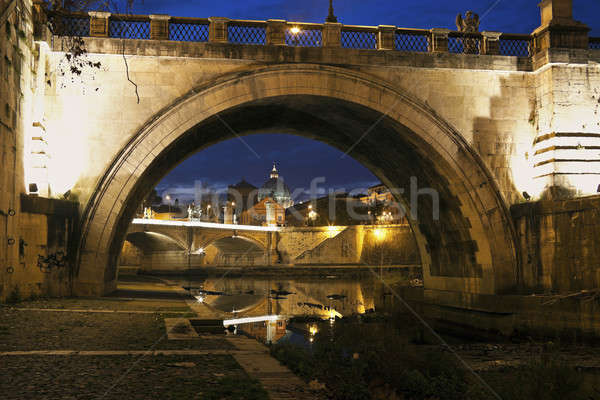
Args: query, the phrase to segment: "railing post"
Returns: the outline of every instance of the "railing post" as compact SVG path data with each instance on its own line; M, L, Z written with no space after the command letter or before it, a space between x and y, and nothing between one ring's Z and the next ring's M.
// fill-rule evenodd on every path
M378 25L378 39L377 43L378 47L378 50L395 50L395 38L396 26L386 25Z
M543 0L539 5L541 13L541 26L535 30L532 34L534 38L534 51L537 53L552 48L588 49L589 43L589 35L590 28L584 24L573 19L572 4L572 0Z
M480 54L485 55L500 55L500 36L503 34L500 32L484 31L480 33L482 34L482 39L480 43Z
M451 30L443 28L430 28L431 35L429 47L429 52L449 52L448 41L448 36Z
M286 44L285 38L286 24L286 20L274 19L267 20L266 37L266 45L276 45L280 46Z
M169 40L169 20L172 18L168 15L149 15L150 21L150 39L157 40Z
M106 12L91 11L87 13L90 17L90 36L97 37L109 37L109 19L112 13Z
M229 18L217 17L209 17L209 42L224 43L228 43L228 26Z
M322 36L322 43L323 47L341 47L341 37L342 23L334 23L326 22L323 27Z
M36 40L47 41L49 44L51 35L49 31L47 21L48 23L47 15L45 9L46 4L44 0L34 0L32 10L33 14L34 32L34 37Z

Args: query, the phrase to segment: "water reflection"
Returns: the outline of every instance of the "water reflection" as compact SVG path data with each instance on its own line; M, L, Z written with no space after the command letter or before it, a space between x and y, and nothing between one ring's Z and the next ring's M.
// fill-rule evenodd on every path
M376 311L394 311L396 305L392 296L388 296L379 277L370 276L352 279L332 277L324 278L277 278L248 276L250 277L219 277L181 282L181 286L188 290L199 301L223 317L226 326L233 326L236 332L240 331L268 342L275 342L284 338L291 341L295 335L300 335L309 343L321 328L321 321L335 323L336 319ZM387 283L404 281L403 274L389 273L383 278Z

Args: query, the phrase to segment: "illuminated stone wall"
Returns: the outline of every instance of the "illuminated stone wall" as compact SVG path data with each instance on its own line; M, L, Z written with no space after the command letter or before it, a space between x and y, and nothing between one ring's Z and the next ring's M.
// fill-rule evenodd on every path
M394 227L384 227L370 226L363 229L363 241L361 257L361 263L369 265L420 265L420 260L413 233L408 226Z
M39 232L30 228L42 223L35 218L21 213L20 195L25 192L25 171L24 167L25 145L28 129L31 125L31 114L33 94L32 80L35 75L35 65L32 72L32 54L35 50L31 12L31 0L0 0L0 8L3 12L0 16L0 173L0 301L39 292L38 284L45 279L35 268L35 260L23 257L19 250L20 239L33 243L39 242Z
M115 39L87 38L88 48L93 54L89 59L103 63L101 70L87 69L83 79L50 75L52 85L46 88L46 110L47 130L55 134L50 148L58 161L67 148L72 150L68 163L54 163L50 172L54 193L63 193L70 189L85 204L111 156L124 146L143 124L190 89L229 73L265 63L278 56L273 49L256 46L236 46L235 58L229 50L216 47L207 52L205 43L163 43L165 54L173 57L158 57L156 44L150 41L128 41L125 45L130 75L138 86L140 101L138 105L134 86L124 78L126 66L120 54L122 43ZM530 72L531 66L513 57L488 56L484 58L467 56L418 54L400 57L387 57L383 63L377 52L361 53L348 50L333 57L321 49L312 49L315 53L301 61L344 65L384 80L426 102L443 118L454 126L479 153L498 180L502 192L509 204L519 200L522 190L529 190L528 183L516 176L526 174L521 161L516 171L512 166L530 150L536 135L536 128L528 121L535 112L535 73ZM57 38L50 59L50 71L57 71L62 60L61 39ZM110 130L105 124L110 120Z
M142 262L143 252L141 249L135 246L130 242L126 240L123 245L123 248L119 260L119 266L140 266Z
M577 200L547 201L516 206L512 210L521 241L521 262L520 279L524 291L536 291L540 293L573 292L600 287L600 213L600 196L594 196Z

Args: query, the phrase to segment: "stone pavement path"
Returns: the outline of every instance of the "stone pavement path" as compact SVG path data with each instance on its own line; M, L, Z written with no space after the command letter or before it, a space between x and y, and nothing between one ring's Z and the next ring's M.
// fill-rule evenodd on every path
M253 339L241 336L228 336L226 339L236 347L239 351L232 351L231 353L236 361L241 365L248 375L258 380L269 394L270 398L274 400L296 399L303 400L309 400L322 398L313 393L308 390L308 385L301 380L286 367L282 365L270 355L268 350L265 346Z
M45 342L19 348L8 346L0 350L0 356L5 360L29 360L37 357L38 363L51 365L62 362L86 363L82 360L109 360L113 357L141 357L146 362L163 357L222 357L231 356L250 377L259 381L271 399L277 400L294 399L305 400L322 399L322 395L310 391L305 383L271 356L267 347L255 340L244 336L204 335L194 335L195 338L181 338L172 333L169 339L193 339L194 347L188 347L192 342L177 346L178 340L167 340L166 335L161 342L161 346L170 345L165 348L153 348L147 351L134 340L125 347L122 343L109 340L92 348L68 341L64 341L53 346L45 346ZM48 334L93 336L99 331L109 332L123 324L119 331L128 326L139 326L140 322L132 318L154 318L155 310L135 306L144 305L142 301L135 299L135 305L115 300L78 300L62 309L59 301L28 305L23 304L22 308L2 309L6 316L11 315L11 327L25 328L24 321L38 325L40 321L47 321L42 330ZM183 299L174 304L171 300L164 305L171 310L162 312L176 316L191 313L202 319L222 319L225 314L203 304ZM164 318L162 326L168 331L182 318ZM130 322L106 320L106 318L125 318ZM223 371L218 368L212 372L221 377ZM64 329L72 325L77 328L77 332ZM150 328L145 327L143 337L148 336ZM128 364L127 358L120 358L124 364ZM124 304L129 304L129 309L121 309ZM174 309L176 305L189 311ZM18 334L10 327L6 327L13 334ZM153 319L146 322L156 324ZM20 342L25 338L19 336ZM89 319L82 322L82 318Z

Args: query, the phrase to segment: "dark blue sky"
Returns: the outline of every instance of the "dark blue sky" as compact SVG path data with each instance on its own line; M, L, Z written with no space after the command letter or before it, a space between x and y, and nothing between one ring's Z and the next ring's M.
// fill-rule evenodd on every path
M183 162L161 181L157 187L162 194L169 192L180 199L193 198L194 181L200 180L207 184L222 188L228 184L238 182L242 177L256 185L260 185L266 180L273 161L277 161L282 174L291 188L309 188L311 179L317 176L324 176L327 180L326 187L351 189L374 184L377 180L371 173L355 161L348 157L342 159L339 151L321 143L289 135L254 135L243 138L261 158L255 156L238 138L220 143L196 154ZM340 23L360 25L375 25L386 24L414 28L431 28L435 27L455 29L454 22L457 13L473 10L482 16L480 29L516 33L529 33L539 26L540 18L538 6L539 0L455 0L451 1L429 0L334 0L335 13ZM232 18L264 20L274 18L306 22L323 22L327 14L328 0L308 0L300 1L278 0L227 0L223 1L205 0L180 1L168 0L144 0L135 4L133 12L139 14L161 13L176 16L200 17L219 16ZM573 0L575 18L589 25L592 30L591 35L600 37L600 0Z

